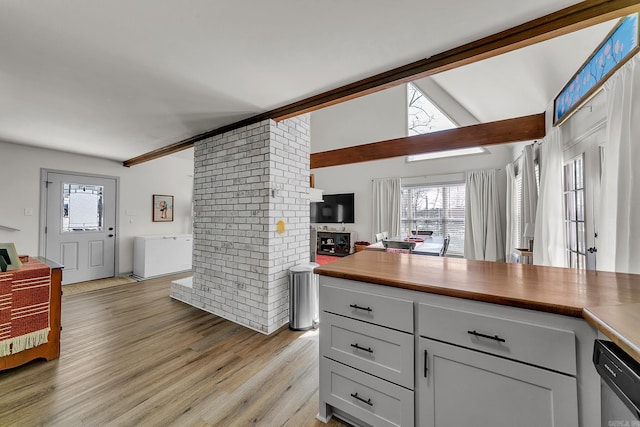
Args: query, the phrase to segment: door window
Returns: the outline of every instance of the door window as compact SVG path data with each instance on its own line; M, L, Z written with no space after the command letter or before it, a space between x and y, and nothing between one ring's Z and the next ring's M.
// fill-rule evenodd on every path
M564 192L567 265L571 268L585 269L586 265L586 244L585 221L584 180L584 163L583 156L581 155L564 164Z
M103 232L104 216L103 201L104 187L100 185L92 185L72 183L63 183L62 218L62 232Z

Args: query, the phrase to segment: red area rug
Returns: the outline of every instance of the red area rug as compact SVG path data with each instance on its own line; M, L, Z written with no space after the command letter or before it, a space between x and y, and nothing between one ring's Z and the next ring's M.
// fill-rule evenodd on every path
M47 342L49 327L50 279L50 268L36 259L32 259L28 262L22 264L22 268L19 270L0 273L0 356L4 356L25 350Z
M341 257L326 255L322 255L318 254L317 256L316 254L316 260L315 262L321 265L324 265L341 259Z

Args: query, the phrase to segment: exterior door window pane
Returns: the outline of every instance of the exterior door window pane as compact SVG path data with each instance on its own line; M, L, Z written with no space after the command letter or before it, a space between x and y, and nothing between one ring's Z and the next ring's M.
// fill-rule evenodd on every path
M570 191L565 193L565 218L572 221L576 221L575 198L574 192Z
M565 191L570 191L575 189L575 168L573 163L571 163L566 165L565 164L564 171L565 187Z
M584 190L582 189L580 190L576 190L576 216L578 221L584 221L584 211L585 213L584 204Z
M578 252L581 253L586 253L586 249L585 244L586 240L585 227L585 223L583 222L578 222L577 225L577 238Z

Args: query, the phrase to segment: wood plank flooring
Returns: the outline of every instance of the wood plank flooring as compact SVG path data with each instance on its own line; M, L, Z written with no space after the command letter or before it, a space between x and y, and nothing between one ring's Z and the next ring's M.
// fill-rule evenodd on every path
M169 298L170 281L188 275L181 274L72 295L63 295L61 355L57 361L37 361L0 373L0 425L101 426L105 425L130 426L326 426L315 419L318 407L318 332L293 332L285 326L269 337ZM346 426L334 418L328 426Z
M94 290L103 289L108 287L117 286L125 284L130 284L138 281L128 276L119 276L115 277L95 280L65 285L62 286L64 295L69 296Z

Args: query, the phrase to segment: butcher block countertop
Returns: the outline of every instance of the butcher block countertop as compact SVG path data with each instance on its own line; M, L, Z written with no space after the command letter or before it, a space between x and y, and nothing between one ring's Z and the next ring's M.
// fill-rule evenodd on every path
M589 307L585 308L583 315L588 322L594 326L640 363L640 303L634 304L626 304L610 306Z
M413 290L576 317L582 317L627 351L631 356L640 362L640 275L594 271L587 271L522 264L476 261L454 258L404 254L396 254L374 251L363 251L317 268L313 271L321 275L347 279Z

